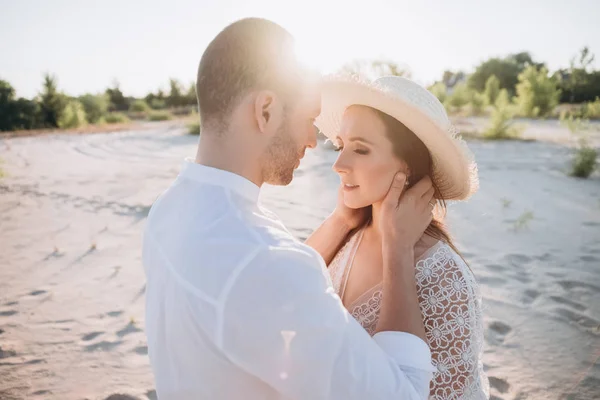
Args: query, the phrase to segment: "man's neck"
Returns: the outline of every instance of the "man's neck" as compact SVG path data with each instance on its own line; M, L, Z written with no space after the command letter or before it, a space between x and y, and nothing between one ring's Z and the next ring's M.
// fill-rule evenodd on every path
M235 143L235 138L229 139L217 136L210 134L201 134L195 162L202 165L223 170L242 176L260 187L264 182L259 166L249 162L249 153L248 148L242 143Z

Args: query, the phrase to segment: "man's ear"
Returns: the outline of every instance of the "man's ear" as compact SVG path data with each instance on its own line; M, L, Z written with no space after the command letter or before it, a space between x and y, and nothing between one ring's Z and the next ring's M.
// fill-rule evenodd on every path
M283 106L277 95L270 91L260 91L255 98L254 109L254 113L258 128L262 132L271 135L275 133L280 125L283 114Z

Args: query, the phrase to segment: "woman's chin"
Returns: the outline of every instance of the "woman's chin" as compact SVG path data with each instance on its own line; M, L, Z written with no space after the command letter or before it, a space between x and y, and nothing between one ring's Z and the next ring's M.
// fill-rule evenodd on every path
M350 198L350 196L344 196L344 203L348 208L353 209L361 209L371 204L367 203L358 199Z

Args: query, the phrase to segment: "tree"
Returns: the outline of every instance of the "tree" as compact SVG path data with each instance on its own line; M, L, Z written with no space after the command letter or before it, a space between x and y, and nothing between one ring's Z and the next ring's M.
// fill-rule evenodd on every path
M180 83L175 79L171 78L169 81L170 91L169 95L167 99L167 105L171 107L178 107L184 104L184 99L182 95L182 91Z
M560 95L560 89L558 89L556 80L549 76L545 67L539 70L534 66L528 66L519 76L519 82L517 86L517 102L523 115L530 117L546 116L555 108L559 101Z
M197 105L197 101L196 88L195 82L192 82L189 87L188 91L185 95L185 104L193 106Z
M8 131L22 129L32 129L37 127L39 111L36 103L32 101L23 98L15 99L15 89L6 81L0 79L0 131Z
M57 81L56 77L46 73L44 77L43 88L40 97L39 105L40 104L41 121L44 126L53 128L58 127L58 122L61 118L67 104L67 99L65 95L57 91Z
M458 84L466 80L466 75L465 73L461 71L455 72L447 70L443 72L442 82L446 88L451 89Z
M87 121L91 123L97 123L107 114L109 106L109 97L105 94L94 95L92 94L86 94L79 97L79 101L82 105L85 111L86 115Z
M486 82L484 94L486 99L486 103L490 105L494 105L498 96L500 92L500 83L498 79L495 75L491 75Z
M500 88L504 88L508 90L509 94L514 94L519 74L526 68L531 65L541 69L545 64L534 62L528 52L522 52L521 53L513 54L503 58L492 58L480 64L468 80L470 87L480 92L485 91L485 85L490 76L495 75L498 79L500 83Z
M115 80L113 83L113 87L106 90L106 94L109 99L109 111L124 111L128 110L129 106L128 102L121 91L119 82Z
M590 51L588 47L585 47L580 50L579 55L572 58L568 69L562 69L556 72L554 76L559 82L559 86L562 91L561 102L578 103L591 101L600 96L600 71L595 71L591 70L591 65L593 64L595 57Z

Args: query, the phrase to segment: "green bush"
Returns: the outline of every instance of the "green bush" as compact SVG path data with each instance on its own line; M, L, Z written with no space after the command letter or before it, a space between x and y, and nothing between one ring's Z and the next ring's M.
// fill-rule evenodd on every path
M487 105L494 105L497 99L500 92L500 81L495 75L491 75L487 80L485 84L485 89L484 93L485 95Z
M597 97L594 102L589 102L584 104L582 108L582 113L585 118L594 119L600 119L600 97Z
M75 100L69 100L63 112L62 112L58 121L58 127L62 129L76 128L87 125L88 122L86 118L86 114L83 105L79 101Z
M137 99L139 100L136 100L130 105L129 110L130 112L141 113L145 113L150 111L151 110L150 106L146 103L146 101Z
M149 114L149 120L152 121L163 121L172 119L173 117L171 113L167 111L154 111Z
M595 168L597 163L597 158L598 154L595 149L583 143L577 150L575 156L573 160L572 165L571 175L575 177L587 178L591 175Z
M436 96L441 103L445 103L447 96L447 89L446 85L442 82L438 82L433 85L428 88L428 89L432 94Z
M109 106L109 100L106 94L95 95L91 94L86 94L79 97L78 100L82 104L86 114L87 121L93 124L97 123L107 114Z
M470 114L475 116L483 114L484 109L487 101L485 94L477 92L473 90L470 94L470 99L469 103L470 109Z
M110 124L122 123L126 123L129 122L129 118L125 115L123 113L117 112L111 112L106 115L103 122Z
M455 86L450 94L447 98L445 104L450 110L448 111L458 111L464 106L468 104L470 99L470 91L465 83L460 83Z
M193 135L199 135L200 133L200 125L199 121L194 121L196 122L189 123L187 126L188 134Z
M578 137L578 145L572 163L570 175L575 177L586 178L590 176L596 167L598 154L597 150L590 146L588 140L588 134L590 129L589 120L573 113L563 112L560 117L561 124L567 127L574 136Z
M519 134L518 130L513 125L513 121L514 113L511 106L508 93L506 89L502 89L499 94L494 105L494 106L490 120L490 124L483 133L483 138L491 140L501 140L518 138Z
M549 77L547 69L543 68L538 69L533 66L528 66L519 76L519 82L516 87L517 95L517 101L522 115L529 117L543 117L549 114L558 104L561 92L557 87L557 83L554 78Z
M33 129L41 127L40 110L38 103L33 101L22 98L16 99L15 95L15 91L7 81L0 80L0 131L7 131L27 129Z

